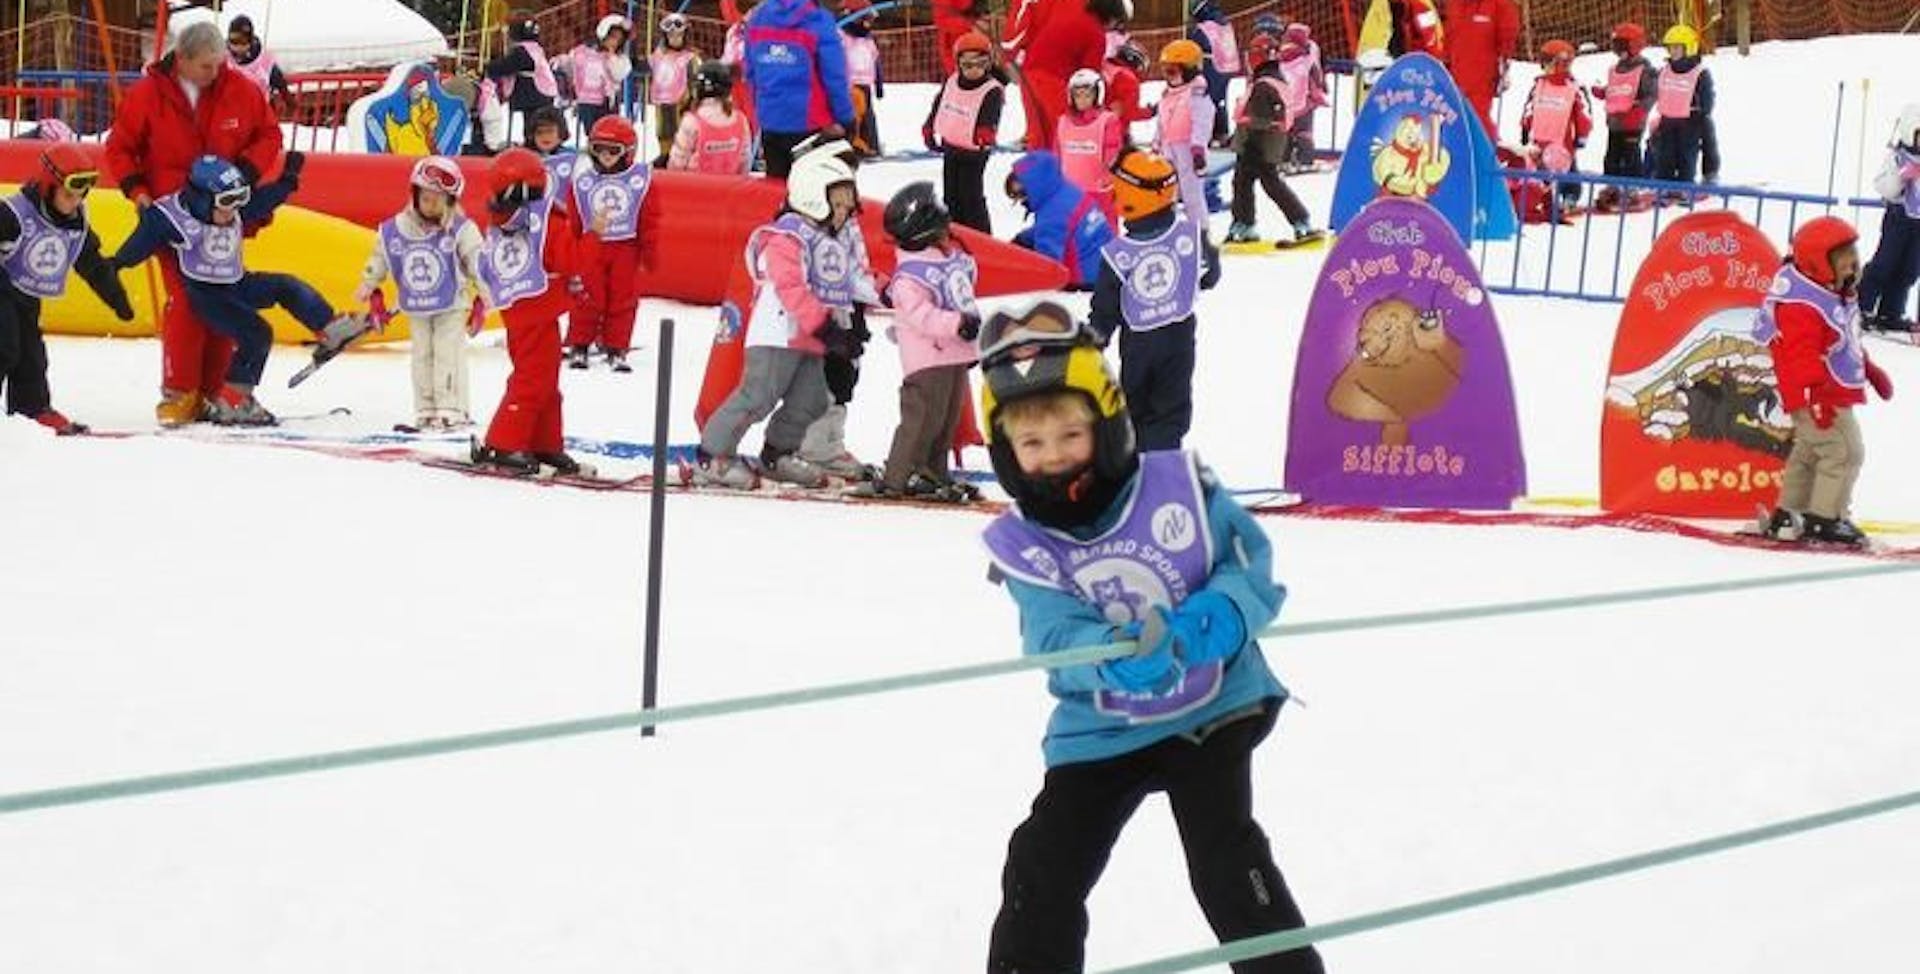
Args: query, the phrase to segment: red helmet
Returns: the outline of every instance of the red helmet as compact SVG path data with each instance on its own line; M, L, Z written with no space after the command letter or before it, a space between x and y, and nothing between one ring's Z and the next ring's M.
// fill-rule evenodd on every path
M1262 33L1254 35L1249 43L1245 54L1248 72L1254 72L1277 59L1279 55L1279 43L1271 35Z
M35 181L43 200L49 198L55 186L63 185L77 193L89 191L100 179L99 167L95 165L77 142L57 142L48 145L41 154L42 172L37 175Z
M605 172L621 171L631 164L638 145L638 133L630 121L617 114L600 117L590 129L588 149L596 169ZM606 148L618 148L618 156L610 163L604 161L600 153Z
M1612 34L1612 41L1624 44L1627 56L1637 56L1644 48L1646 43L1646 31L1641 25L1631 22L1623 22L1615 27Z
M991 56L993 52L993 44L987 35L977 30L971 30L957 39L954 44L954 51L956 58L964 54L973 53Z
M493 158L488 177L492 205L495 210L510 211L545 195L548 181L547 171L539 156L524 147L511 147Z
M1854 227L1841 218L1833 216L1821 216L1804 224L1794 233L1791 243L1791 258L1795 266L1808 278L1823 287L1834 288L1837 280L1831 259L1835 252L1858 241L1858 234Z

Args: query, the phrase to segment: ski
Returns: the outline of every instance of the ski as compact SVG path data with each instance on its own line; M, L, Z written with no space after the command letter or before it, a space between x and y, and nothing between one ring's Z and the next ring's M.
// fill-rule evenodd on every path
M1274 241L1255 240L1223 243L1220 247L1221 254L1231 256L1259 256L1268 257L1291 252L1311 252L1325 249L1332 240L1333 235L1323 230L1316 230L1303 237L1278 239Z
M418 458L414 461L424 467L454 471L469 476L600 491L633 490L639 478L626 479L602 477L593 472L563 473L545 464L536 472L523 471L451 457L432 456Z
M316 345L311 362L289 377L288 388L295 388L312 376L321 368L340 354L354 342L380 326L382 322L368 314L356 313L342 316L336 322L344 319L349 321L353 329L334 345L323 343Z

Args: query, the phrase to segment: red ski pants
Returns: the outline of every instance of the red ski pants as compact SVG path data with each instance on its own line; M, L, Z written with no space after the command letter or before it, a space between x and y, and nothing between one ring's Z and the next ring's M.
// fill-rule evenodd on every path
M208 329L192 311L177 259L170 247L156 252L166 296L165 306L159 328L163 369L162 386L165 390L200 393L210 396L222 389L236 346L233 340Z
M571 313L565 339L566 346L598 345L608 350L625 351L630 347L639 298L638 284L639 239L590 243L583 252L580 274L585 286Z
M1043 70L1038 71L1022 69L1020 89L1026 117L1025 149L1029 151L1054 149L1053 140L1058 120L1066 110L1066 85L1068 79Z
M493 417L486 436L486 445L500 451L560 452L563 447L562 395L558 386L561 357L558 318L567 308L568 296L560 280L553 280L545 293L510 306L502 312L512 367L500 405Z

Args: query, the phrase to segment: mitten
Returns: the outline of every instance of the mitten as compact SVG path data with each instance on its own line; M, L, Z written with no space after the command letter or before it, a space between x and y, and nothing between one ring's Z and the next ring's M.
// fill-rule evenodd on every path
M996 143L997 134L994 128L985 126L978 126L974 131L974 144L981 149L992 149Z
M1135 639L1146 649L1133 655L1107 661L1097 668L1103 682L1116 689L1135 694L1162 694L1178 685L1181 673L1169 641L1162 636L1155 645L1147 643L1143 636L1141 623L1132 623L1112 633L1110 640Z
M935 136L934 127L930 124L922 126L921 132L924 145L928 150L937 151L939 147L938 142Z
M1193 594L1173 610L1156 607L1156 613L1163 615L1168 639L1174 650L1186 665L1193 666L1230 657L1245 644L1246 626L1238 608L1227 596L1210 590L1203 590Z
M1809 413L1816 427L1822 430L1831 429L1836 412L1833 407L1825 402L1811 401L1809 407Z
M486 308L482 300L477 297L472 301L466 325L467 334L471 337L479 335L484 327L486 315Z
M1882 400L1892 400L1894 389L1892 381L1885 371L1869 359L1865 363L1865 368L1867 381Z
M1194 172L1198 174L1203 174L1207 171L1208 165L1207 149L1203 146L1192 146L1191 153Z
M958 337L965 341L971 342L977 339L982 322L981 318L977 313L963 312L956 332Z
M108 295L108 304L118 320L123 322L130 321L134 318L134 312L124 288L118 288L112 294Z

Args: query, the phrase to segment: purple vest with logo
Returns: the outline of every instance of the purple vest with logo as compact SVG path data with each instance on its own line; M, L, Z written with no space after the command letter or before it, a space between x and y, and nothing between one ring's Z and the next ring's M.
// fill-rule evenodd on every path
M542 162L548 173L549 186L557 187L567 185L580 159L580 154L563 146L554 153L542 158Z
M1145 619L1154 606L1177 606L1207 582L1215 555L1198 468L1191 455L1181 451L1154 451L1140 454L1134 492L1116 525L1097 537L1083 541L1009 513L996 518L983 533L991 557L1002 573L1025 582L1066 592L1094 605L1115 626ZM1218 660L1185 670L1177 687L1164 694L1135 694L1108 688L1095 693L1096 710L1138 723L1177 718L1209 703L1219 692L1225 665Z
M944 310L973 314L978 311L975 297L976 263L969 254L958 252L944 256L936 256L930 252L919 254L902 251L893 278L909 278L920 283L934 296L939 307Z
M1865 359L1859 325L1859 309L1856 303L1822 287L1808 279L1792 265L1782 267L1775 275L1757 316L1753 334L1757 342L1770 343L1780 332L1773 310L1782 303L1798 303L1808 305L1817 311L1830 329L1840 338L1826 354L1826 368L1835 382L1852 389L1862 389L1866 384Z
M495 307L503 310L522 299L544 293L549 285L549 277L544 265L544 244L550 225L549 218L553 203L550 195L528 206L526 225L514 230L492 227L487 230L478 261L478 271Z
M650 168L644 163L637 162L623 173L601 174L591 166L576 166L572 181L575 209L584 225L590 225L595 215L604 210L608 215L607 228L599 237L604 241L619 241L633 239L638 232L640 210L650 185Z
M87 233L84 214L79 228L70 230L56 226L43 216L39 206L22 194L15 194L5 201L14 214L19 227L19 234L12 251L0 265L18 291L32 297L47 299L60 297L65 291L67 277L84 244Z
M1909 180L1903 185L1902 200L1905 214L1910 218L1920 219L1920 180ZM1920 157L1900 149L1895 149L1896 164L1903 169L1920 165Z
M463 218L456 215L452 225L436 230L425 238L412 238L401 232L392 218L379 226L379 237L393 277L397 284L401 310L411 315L431 315L452 309L457 305L459 294L455 237Z
M848 241L828 232L796 213L789 212L781 215L771 224L755 231L749 243L749 266L757 269L761 235L767 233L782 233L795 238L800 242L810 289L821 302L835 308L850 309L854 302L854 281L857 260L848 245Z
M231 284L239 282L245 275L242 253L243 226L239 219L225 226L203 223L186 210L177 193L156 201L155 205L181 235L182 241L173 244L177 251L181 273L189 279L210 284Z
M1134 331L1152 330L1188 317L1192 312L1197 294L1201 267L1200 239L1192 224L1182 217L1157 237L1144 239L1118 235L1103 248L1102 257L1122 280L1121 312L1125 322Z

